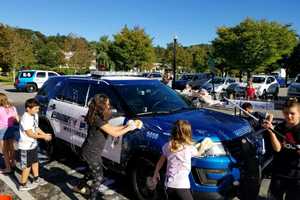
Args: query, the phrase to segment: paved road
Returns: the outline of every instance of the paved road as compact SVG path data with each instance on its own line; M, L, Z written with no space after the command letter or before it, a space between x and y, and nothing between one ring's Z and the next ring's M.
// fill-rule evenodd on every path
M17 172L12 176L4 176L0 174L0 193L14 194L15 198L16 199L26 200L35 199L39 200L46 199L56 200L61 199L81 200L86 198L78 194L72 192L70 188L77 183L82 176L85 168L83 163L82 163L77 159L59 159L55 161L49 162L43 154L39 154L41 162L41 175L48 181L47 185L35 189L29 192L19 192L16 188L16 184L19 176L21 175ZM107 179L104 183L101 188L100 188L103 194L103 199L108 200L118 200L135 199L130 191L127 177L113 174L106 174ZM20 92L16 92L11 86L0 84L0 92L3 92L7 94L9 98L16 106L21 115L24 111L24 104L25 100L35 96L34 92L31 94ZM264 180L260 192L260 199L265 199L269 183L269 180Z

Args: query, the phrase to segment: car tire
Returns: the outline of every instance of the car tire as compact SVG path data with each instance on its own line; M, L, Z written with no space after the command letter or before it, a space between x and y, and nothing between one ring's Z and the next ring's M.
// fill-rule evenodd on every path
M146 185L146 181L148 176L152 177L155 169L155 163L149 159L145 158L139 158L133 165L131 171L131 180L133 188L133 191L137 199L142 200L152 200L165 199L164 194L160 192L163 191L163 186L162 188L161 183L158 183L157 188L153 191L149 190Z
M37 91L37 86L34 84L28 84L26 87L26 92L31 93L32 93Z

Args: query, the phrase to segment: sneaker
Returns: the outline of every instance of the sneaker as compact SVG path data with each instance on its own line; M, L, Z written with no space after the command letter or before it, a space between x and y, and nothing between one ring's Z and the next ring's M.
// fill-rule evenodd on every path
M25 185L19 185L19 189L18 187L19 191L27 191L35 188L39 185L35 184L31 184L27 182Z
M38 185L41 186L46 185L48 182L43 179L44 178L38 177L38 179L34 181L33 182L33 183Z

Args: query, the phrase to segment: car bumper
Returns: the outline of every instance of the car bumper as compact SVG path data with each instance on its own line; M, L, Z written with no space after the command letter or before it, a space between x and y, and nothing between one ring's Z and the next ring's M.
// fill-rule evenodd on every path
M190 176L191 185L191 189L193 193L194 199L225 199L229 197L233 197L237 195L237 186L239 185L240 173L239 169L234 167L234 163L232 163L232 158L226 157L228 156L225 156L217 158L217 157L197 159L192 159L192 172Z

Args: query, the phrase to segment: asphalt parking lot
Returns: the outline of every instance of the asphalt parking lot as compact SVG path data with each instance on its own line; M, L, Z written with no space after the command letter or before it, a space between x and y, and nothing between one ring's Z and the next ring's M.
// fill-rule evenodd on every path
M72 159L72 156L66 156L54 161L49 162L43 154L39 154L41 161L41 176L44 177L48 184L37 188L28 192L19 192L17 189L17 181L20 173L18 170L14 175L8 176L0 175L0 193L11 194L17 199L25 200L36 199L38 200L43 199L59 200L57 199L85 199L85 197L79 194L75 193L71 190L72 186L76 184L83 175L85 168L84 164L78 159ZM106 175L107 179L106 180L100 189L103 195L103 199L108 200L116 200L135 199L130 191L127 177L119 175L107 173ZM35 93L24 93L15 91L11 85L5 85L0 83L0 92L6 93L11 101L17 108L20 115L22 115L24 111L24 104L25 100L35 96ZM265 179L263 182L260 193L260 199L265 199L269 183L269 179ZM284 95L285 90L280 93ZM3 165L3 161L1 160L1 165Z

